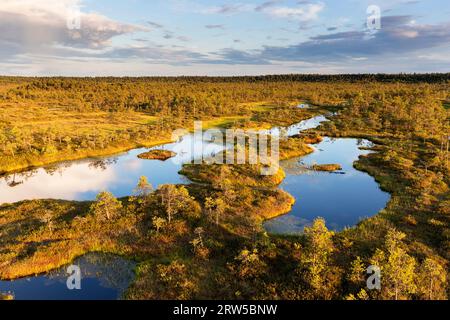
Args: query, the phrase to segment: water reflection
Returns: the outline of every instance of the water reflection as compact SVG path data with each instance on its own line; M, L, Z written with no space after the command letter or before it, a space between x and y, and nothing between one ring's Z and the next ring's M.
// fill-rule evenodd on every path
M80 267L82 275L81 286L81 290L69 290L66 284L69 274L66 273L67 266L61 268L39 276L20 279L13 281L0 281L0 292L12 294L16 300L115 300L120 299L134 278L134 273L135 263L116 256L97 253L91 253L75 260L73 264Z
M363 218L375 214L386 205L390 195L381 191L374 179L367 174L353 169L353 163L359 156L369 152L358 149L362 146L370 146L369 141L352 139L326 139L315 147L316 151L308 156L281 162L287 176L281 187L295 197L297 201L290 214L267 222L265 226L268 231L276 233L294 234L300 232L318 216L324 217L330 228L337 230L353 225ZM93 200L99 191L109 190L119 197L131 195L140 176L147 176L153 185L187 183L188 179L178 174L182 164L201 156L207 158L223 150L226 146L207 139L201 144L197 143L203 139L190 133L174 143L163 146L163 148L177 153L176 157L164 162L156 160L143 160L136 157L149 149L136 149L117 156L68 162L11 175L0 178L0 203L21 201L27 199L51 198L73 200ZM81 268L84 278L81 291L69 291L66 286L66 267L45 275L21 279L11 282L0 281L0 292L12 292L16 299L118 299L133 279L134 263L116 257L94 254L89 254L75 261ZM328 120L323 116L318 116L286 128L275 128L265 132L276 135L296 135L301 131L317 127L322 122ZM329 164L338 163L343 167L342 174L309 171L307 168L314 164Z
M371 145L370 141L353 139L336 139L326 138L323 142L315 146L316 151L312 154L305 157L284 161L281 165L285 169L287 176L281 187L295 197L297 201L290 214L267 222L265 226L268 231L273 233L294 234L302 232L305 226L310 225L315 218L322 217L326 219L328 227L335 230L340 230L347 226L353 226L362 219L375 214L384 208L389 199L389 194L382 191L374 179L366 173L355 170L353 164L359 156L371 152L366 150L361 150L360 147L367 147ZM343 169L340 173L315 172L305 169L315 164L339 163Z
M46 168L41 168L16 175L12 180L21 182L11 187L11 178L7 177L0 179L0 203L11 202L15 202L27 199L36 199L49 198L75 200L82 200L91 198L99 190L107 189L110 184L118 180L119 177L117 173L111 166L104 169L92 168L90 160L84 160L72 165L62 165L58 167Z
M140 176L146 175L155 187L162 184L176 184L189 182L186 178L178 174L181 168L182 164L202 155L209 156L223 150L223 146L210 142L204 142L202 150L192 134L184 137L178 142L166 145L162 148L178 153L176 157L164 162L157 160L145 160L137 158L139 154L148 151L148 149L136 149L115 157L96 159L89 159L67 162L6 176L0 178L0 203L11 203L31 199L47 199L45 198L72 200L93 200L98 192L106 190L111 192L118 197L126 196L131 194ZM191 149L193 145L197 147Z
M298 123L288 127L276 127L269 130L264 130L265 133L277 136L287 136L289 137L298 134L299 132L318 127L322 122L328 121L326 117L322 115L320 115L307 120L302 121Z
M12 203L24 200L39 199L92 200L101 191L110 191L117 197L131 195L140 176L147 176L150 182L156 187L162 184L180 184L189 182L185 177L178 174L183 164L199 158L210 158L226 148L223 143L217 143L210 137L202 137L202 135L187 134L181 137L177 142L158 147L152 149L160 148L173 151L178 155L164 162L157 160L147 160L136 158L139 154L149 150L144 148L132 150L123 154L110 157L70 161L27 171L21 173L0 177L0 203ZM286 128L275 128L267 132L273 134L280 134L285 133L290 136L297 134L302 130L317 127L321 122L327 120L322 116L318 116Z
M73 200L93 200L98 192L108 190L118 197L131 195L140 176L147 176L152 185L190 183L185 177L178 174L183 164L200 157L208 158L227 148L223 144L214 142L210 137L205 139L202 135L189 134L182 137L176 142L159 147L177 153L176 157L164 162L157 160L144 160L136 157L149 149L136 149L114 157L67 162L0 178L0 203L21 201L27 199L38 199L47 198ZM267 229L272 232L299 232L317 216L325 217L330 227L337 230L353 225L363 218L374 214L384 207L389 198L388 194L381 191L372 177L353 168L353 163L360 155L369 153L358 148L364 146L370 146L369 141L353 139L326 139L315 147L316 151L310 155L300 159L289 160L281 163L288 175L281 187L296 198L297 202L290 215L266 223ZM265 131L270 134L292 136L304 130L316 127L328 119L324 116L318 116L286 128L280 127ZM340 163L344 174L312 173L304 168L316 164Z

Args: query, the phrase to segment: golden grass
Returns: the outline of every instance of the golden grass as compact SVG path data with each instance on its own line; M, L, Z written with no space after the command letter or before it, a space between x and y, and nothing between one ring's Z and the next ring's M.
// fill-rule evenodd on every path
M92 150L88 149L87 150L67 151L63 153L59 153L48 155L33 155L5 156L0 157L0 174L4 174L9 172L13 172L22 170L51 164L66 161L71 161L89 158L108 156L121 153L133 149L143 147L149 148L166 144L173 142L170 138L165 139L144 141L145 140L135 141L123 141L114 145L110 145L105 148Z
M228 116L226 117L221 117L209 120L204 120L203 123L203 129L206 130L214 128L228 128L232 126L236 123L249 118L248 116Z
M141 159L154 160L158 160L165 161L171 158L176 156L176 153L168 150L151 150L151 151L140 154L137 157Z
M9 301L14 300L14 296L10 294L4 294L0 293L0 301Z
M280 160L287 160L298 157L304 156L313 152L314 152L314 149L307 144L301 139L297 138L291 138L286 140L280 141Z
M317 165L313 165L312 168L313 170L318 171L330 172L342 170L342 166L338 164L315 164Z
M0 206L0 231L3 235L0 244L5 250L0 255L0 279L12 279L42 273L60 267L89 252L95 251L119 254L135 258L163 257L180 251L185 252L194 231L187 232L188 226L184 220L178 220L165 235L153 234L149 237L148 210L144 213L128 212L115 221L104 222L91 215L86 215L90 203L49 200L45 201L27 201L12 205ZM246 197L243 203L233 202L221 222L221 228L212 230L212 237L223 238L222 232L229 233L226 237L250 237L253 229L262 228L262 221L290 212L295 199L285 192L275 188L285 179L285 173L281 168L275 176L260 176L258 166L238 166L238 171L233 170L227 178L234 187L239 187ZM45 163L100 155L98 149L84 153L72 154L57 154L50 157L41 157L34 159L23 159L23 165L37 165ZM242 116L212 119L207 125L213 127L227 126L246 118ZM40 218L44 210L51 210L55 229L50 232ZM130 142L129 145L110 146L102 151L105 155L136 147L136 142ZM189 187L200 189L195 197L202 199L211 192L211 187L199 185ZM136 121L152 121L144 117L131 118L122 123L136 123ZM304 152L304 144L297 143L296 156ZM201 166L194 169L202 171L206 169L206 174L211 173L211 167ZM148 141L146 146L162 144L166 141ZM83 122L88 128L93 118L85 117ZM209 218L203 215L201 224L208 224ZM209 182L204 176L197 176L201 182Z

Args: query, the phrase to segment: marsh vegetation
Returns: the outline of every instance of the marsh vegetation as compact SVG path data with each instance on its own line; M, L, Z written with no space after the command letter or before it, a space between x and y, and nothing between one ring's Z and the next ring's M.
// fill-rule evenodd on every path
M448 295L448 265L450 248L449 131L449 111L442 102L450 100L448 75L386 76L305 78L292 76L253 78L113 79L2 78L0 88L2 110L0 114L0 171L7 172L56 161L103 155L141 146L154 146L170 140L170 131L183 127L191 130L192 120L209 121L212 127L253 128L283 127L321 114L332 113L324 123L280 142L281 159L300 157L315 151L311 146L327 137L367 139L375 145L353 165L359 170L370 174L391 197L385 208L377 214L341 231L332 230L321 217L306 226L301 234L287 235L268 234L263 226L264 221L289 213L296 199L278 187L287 176L282 167L275 176L261 176L257 165L183 165L181 173L194 183L151 185L151 177L138 179L134 192L118 197L106 190L88 201L37 199L0 205L0 279L7 280L38 274L60 267L89 252L111 253L137 261L136 278L124 295L130 299L446 299ZM366 290L365 272L368 265L378 265L385 276L381 291ZM296 108L301 102L307 102L313 108Z
M138 158L142 159L153 160L158 160L165 161L176 156L176 153L172 151L166 150L150 150L152 151L145 152L138 155Z

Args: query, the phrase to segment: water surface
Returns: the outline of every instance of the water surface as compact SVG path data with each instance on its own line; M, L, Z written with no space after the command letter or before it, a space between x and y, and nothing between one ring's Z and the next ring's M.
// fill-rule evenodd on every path
M190 134L183 137L177 142L158 147L176 152L177 156L166 161L138 159L137 155L150 150L146 148L136 149L117 155L109 157L84 159L79 161L70 161L23 172L0 177L0 203L12 203L24 200L38 199L93 200L100 191L111 191L117 198L131 195L140 177L146 175L154 187L164 184L182 184L188 182L187 178L178 174L183 164L203 155L206 157L223 150L223 146L204 140L201 150L194 135Z
M139 177L146 176L155 188L163 184L178 184L189 183L188 179L178 173L183 164L202 157L207 158L223 150L226 146L211 141L210 137L203 137L188 133L177 142L158 147L176 152L177 156L166 161L138 159L137 155L150 149L136 149L114 156L76 161L70 161L6 176L0 177L0 203L10 203L30 199L93 200L100 191L110 191L117 197L124 197L132 194ZM299 232L317 216L325 217L331 228L338 230L355 224L363 218L374 215L387 204L390 195L381 191L374 179L367 174L353 169L353 164L359 156L368 152L358 149L369 142L353 139L326 139L316 147L316 152L303 158L292 159L281 163L288 175L281 187L295 197L297 201L292 211L289 215L270 221L265 225L270 232L294 233ZM264 131L273 135L291 136L308 129L315 128L328 119L324 116L317 116L288 127L278 127ZM301 161L305 164L321 164L338 163L343 166L343 174L320 173L301 170Z
M281 187L295 197L297 201L291 213L285 216L266 222L265 226L268 231L276 233L293 234L299 233L317 217L324 217L331 229L340 230L346 226L354 225L364 218L375 214L385 206L390 195L382 191L372 177L353 168L353 164L360 155L368 153L359 147L369 145L368 141L352 139L327 139L315 146L316 150L312 155L281 162L287 176ZM183 164L202 156L206 158L223 150L225 146L217 144L207 139L188 134L176 142L159 147L176 152L177 156L164 162L157 160L145 160L137 158L139 154L150 149L137 149L115 156L66 162L54 165L0 177L0 203L10 203L28 199L38 199L93 200L98 192L108 190L118 197L128 196L132 193L140 176L147 176L152 185L189 183L188 179L178 174ZM67 289L67 266L43 275L21 279L12 282L0 281L0 292L10 292L19 300L29 299L56 300L84 299L91 300L99 299L108 300L119 299L134 278L134 264L118 257L98 254L89 254L78 259L73 263L80 265L83 274L82 291L72 291ZM271 134L292 136L302 131L316 127L327 119L323 116L318 116L286 128L279 127L266 131ZM340 163L343 168L342 172L336 173L313 172L304 168L316 163L321 164ZM202 146L198 142L203 140Z
M163 184L178 184L189 183L187 178L178 174L183 164L202 157L207 158L218 153L226 147L222 144L218 144L211 140L209 136L202 137L189 133L176 142L152 149L162 148L176 152L177 156L166 161L138 159L137 155L150 150L145 148L135 149L118 155L107 157L86 159L77 161L69 161L5 176L0 177L0 203L12 203L24 200L41 199L86 200L93 200L100 191L111 191L117 198L131 195L140 177L145 175L155 188ZM317 127L321 122L326 120L324 116L317 116L286 128L275 128L266 132L276 135L284 134L291 136L303 130Z
M0 292L12 294L16 300L114 300L121 299L124 293L134 279L134 273L135 263L113 255L108 255L97 253L91 253L75 260L72 264L80 267L81 273L81 290L69 290L67 284L68 277L72 274L67 273L68 266L63 267L42 275L24 278L12 281L0 281Z
M328 227L334 230L341 230L345 227L357 224L360 220L374 215L385 207L390 198L389 194L381 190L375 179L366 173L358 171L353 167L353 163L361 156L370 152L359 148L370 146L370 142L366 140L325 138L323 142L314 146L316 152L304 157L284 161L280 164L286 172L286 178L280 187L295 197L296 203L289 214L267 222L264 227L270 232L288 234L294 234L302 232L305 226L310 225L315 218L322 217L326 220ZM323 172L317 172L305 169L315 164L335 164L340 164L344 170L335 173Z

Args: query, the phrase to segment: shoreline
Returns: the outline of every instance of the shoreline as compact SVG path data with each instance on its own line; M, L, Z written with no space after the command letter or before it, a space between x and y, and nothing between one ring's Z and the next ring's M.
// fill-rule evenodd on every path
M0 157L0 178L16 173L20 173L56 164L93 158L99 158L110 157L124 153L135 149L160 147L176 142L168 137L160 140L140 141L127 141L107 146L103 149L85 150L68 154L62 151L52 155L45 155L35 156L31 155L9 156ZM222 116L209 119L198 120L203 122L203 129L206 130L214 128L224 129L236 122L243 121L251 121L252 115L248 115L242 116L236 115L234 116ZM320 114L324 109L319 106L312 106L302 118L290 124L271 124L270 121L261 123L256 121L257 127L249 128L250 129L266 130L269 125L270 128L282 126L288 126L300 121L306 120ZM265 111L260 111L254 108L260 108L264 107L269 109L274 108L283 108L283 106L273 105L267 102L259 102L246 105L257 114ZM182 129L190 133L194 132L193 126L188 126ZM293 106L301 102L291 102L290 105ZM14 162L14 166L9 164Z
M69 162L79 161L92 159L113 157L114 156L123 154L132 150L143 148L151 148L168 144L175 142L172 140L162 140L148 143L140 142L132 145L113 147L100 150L97 151L93 150L81 153L76 153L68 156L64 155L54 160L42 161L37 161L32 164L22 165L16 166L11 169L0 169L0 178L16 173L21 173L32 170Z
M112 243L104 245L98 243L90 246L76 246L67 251L68 256L62 258L60 262L55 264L49 264L48 268L44 268L36 267L33 271L14 274L6 272L6 275L0 276L0 281L13 281L21 279L45 274L69 264L80 257L90 253L96 253L111 254L133 261L139 261L140 253L133 254L130 252L125 252ZM277 199L283 201L273 208L274 210L265 210L264 206L258 209L258 213L254 215L259 225L265 232L264 223L286 215L290 213L297 199L289 193L281 189L280 186L286 178L286 173L280 165L280 170L281 180L273 186L273 190L277 193L278 197ZM282 159L287 160L295 158L299 158L315 152L311 146L312 144L304 144L310 148L302 149L302 155L295 155ZM79 205L94 202L92 201L73 201L49 199L45 201ZM357 168L356 165L359 160L353 163L355 169L365 172L372 177L371 173L366 171L361 168ZM252 190L258 190L258 186L245 186ZM278 237L283 235L269 233L271 237ZM125 201L130 197L125 197L118 200ZM373 176L380 187L382 186L377 179ZM182 173L183 170L178 173L190 178ZM288 140L294 140L291 136ZM352 137L340 137L344 139ZM310 129L305 131L316 130ZM27 202L27 200L21 202Z
M138 255L133 255L125 254L119 250L114 250L114 246L101 248L101 244L97 244L95 250L91 250L82 246L77 246L71 250L69 250L74 252L66 252L67 256L61 259L61 262L56 264L50 264L48 268L41 269L38 267L34 270L27 273L26 272L9 275L7 271L5 275L0 276L0 281L12 281L20 279L44 274L61 267L72 262L76 259L91 252L97 252L109 254L114 254L127 259L134 260L138 259ZM259 215L255 213L255 217L262 228L265 221L279 217L287 214L292 210L292 206L295 204L296 200L292 195L280 189L279 186L285 179L285 173L281 166L279 174L283 177L274 185L274 189L279 197L283 201L282 205L276 206L276 210L269 212L267 211ZM79 205L94 202L92 201L73 201L48 199L43 201L45 201ZM303 154L304 155L313 152L313 148L307 148L307 153L302 150ZM129 199L128 197L118 199L121 200ZM28 201L26 200L17 203L25 203ZM300 155L296 155L292 157L300 157ZM253 189L251 186L247 188ZM14 204L6 204L10 206ZM304 119L306 120L312 117ZM262 210L265 208L258 208L261 209Z

